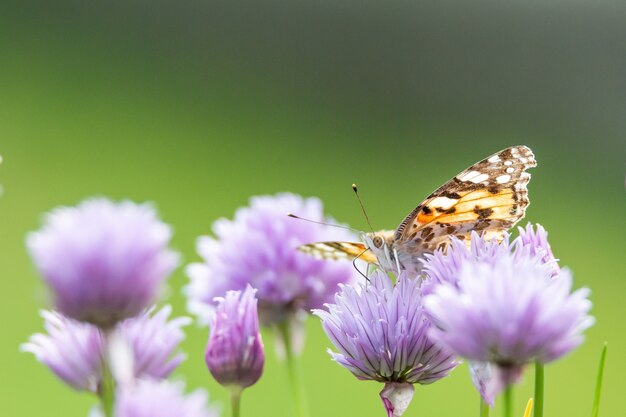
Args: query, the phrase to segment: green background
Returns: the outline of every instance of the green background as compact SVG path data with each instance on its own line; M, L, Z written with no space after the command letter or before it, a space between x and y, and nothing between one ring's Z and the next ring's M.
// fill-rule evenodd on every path
M519 1L360 2L338 1L78 1L6 2L0 0L0 153L4 158L0 173L4 194L0 200L0 315L2 322L0 353L0 416L85 416L95 398L71 391L29 354L18 353L18 345L43 327L37 310L48 306L46 294L25 251L24 234L39 227L41 212L95 195L156 202L163 219L175 227L174 246L183 253L185 263L199 260L193 247L196 236L209 233L212 221L229 216L252 195L286 190L322 198L329 214L358 228L366 227L349 185L357 182L375 228L393 228L424 196L465 167L508 145L525 144L533 148L540 165L533 170L527 219L547 227L555 254L574 271L576 287L590 286L597 324L587 332L586 343L569 356L547 367L547 416L589 416L598 357L604 340L610 343L600 415L623 415L626 405L623 383L625 353L624 195L626 111L626 7L623 2ZM328 343L316 318L310 318L302 367L312 416L383 416L378 383L358 381L327 357ZM448 378L430 386L418 387L407 416L477 415L478 401L464 364ZM264 378L243 397L243 416L292 416L285 371L275 359L271 332L265 332L267 360ZM175 374L191 388L203 387L228 411L226 391L213 382L202 361L207 329L192 326L182 347L190 356ZM179 315L186 314L180 289L187 281L181 268L170 278L168 301ZM515 395L519 416L533 388L531 369Z

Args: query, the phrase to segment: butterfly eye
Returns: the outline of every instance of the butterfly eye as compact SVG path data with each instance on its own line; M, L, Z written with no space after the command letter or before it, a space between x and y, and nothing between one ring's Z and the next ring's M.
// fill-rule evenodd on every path
M383 239L379 236L375 236L373 239L373 243L376 248L381 248L383 245Z

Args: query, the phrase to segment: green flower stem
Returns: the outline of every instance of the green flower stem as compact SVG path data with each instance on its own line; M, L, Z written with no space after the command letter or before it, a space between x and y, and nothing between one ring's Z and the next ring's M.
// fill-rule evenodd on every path
M106 330L101 330L102 337L104 342L104 350L102 360L102 379L99 387L98 388L98 394L100 398L103 412L105 417L114 417L115 391L115 381L113 377L109 363L109 352L110 332Z
M480 399L480 417L489 417L490 413L490 409L489 405L481 398Z
M282 339L284 345L289 383L294 401L296 410L296 417L308 417L308 413L302 380L296 356L293 350L293 344L290 325L290 320L286 320L279 324L278 327L279 334Z
M230 389L231 409L231 413L232 417L239 417L240 415L241 396L243 389L238 386L232 386Z
M607 351L607 344L605 341L602 351L598 370L596 384L593 407L592 410L592 417L597 417L599 412L600 399L602 386L603 376L604 369Z
M506 388L504 392L504 417L513 417L513 384L509 384Z
M544 390L544 365L538 362L535 365L535 381L534 404L534 417L543 417Z

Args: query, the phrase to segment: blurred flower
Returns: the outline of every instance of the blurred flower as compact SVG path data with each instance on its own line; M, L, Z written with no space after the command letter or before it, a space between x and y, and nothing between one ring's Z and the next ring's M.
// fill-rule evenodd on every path
M208 396L206 392L199 389L187 395L184 394L184 384L177 382L142 380L136 384L120 388L117 393L115 409L115 417L215 417L219 415L217 411L207 406Z
M447 283L454 286L458 286L460 274L464 267L470 264L482 263L494 265L503 257L509 257L515 262L534 262L547 265L552 271L552 276L558 275L560 269L547 240L547 233L541 225L533 226L529 223L525 229L519 228L520 235L510 243L510 235L506 233L502 242L494 240L488 241L483 240L478 233L472 232L469 249L462 240L453 238L446 250L439 250L432 254L425 255L423 260L425 277L422 286L422 291L424 295L430 294L440 283ZM508 375L500 369L492 366L487 363L470 361L470 371L474 385L488 403L493 404L494 396L503 388L500 380L513 377L513 375Z
M344 285L335 297L335 303L326 305L327 310L315 310L314 314L321 318L323 329L339 353L329 351L332 358L362 380L374 380L387 384L380 394L389 416L400 416L412 398L412 384L430 384L446 376L458 364L454 355L435 344L428 336L431 323L424 314L418 279L410 278L403 273L399 276L395 285L385 272L375 271L370 277L370 283L356 286Z
M33 353L37 359L48 367L61 379L75 389L96 392L101 379L102 371L103 349L104 345L102 336L98 328L87 323L72 320L56 312L42 310L41 314L44 319L44 324L47 334L35 334L30 337L28 342L21 345L20 350Z
M501 252L495 261L476 260L466 263L460 269L457 283L444 282L434 287L433 293L425 297L426 310L437 325L428 332L434 340L457 354L474 362L474 382L486 401L493 405L493 396L520 377L525 364L535 361L545 363L558 359L578 346L583 340L582 332L593 324L593 318L587 314L591 307L588 289L584 288L571 293L572 277L568 270L564 270L554 279L552 265L543 263L535 255L517 256L513 253Z
M332 223L332 219L324 218L321 201L315 198L305 198L291 193L281 193L274 196L259 196L251 198L249 206L238 209L233 220L219 219L212 225L216 238L204 236L197 240L197 250L205 262L190 264L186 270L191 282L185 290L189 300L189 310L207 321L216 297L221 297L229 290L243 290L248 284L256 288L261 322L266 325L283 323L293 317L298 311L321 307L338 289L338 284L347 282L352 277L353 269L349 262L331 262L320 260L296 250L299 245L324 240L354 240L353 236L344 230L290 218L286 213L293 213L312 220Z
M105 354L105 342L100 329L91 324L72 320L56 312L42 311L42 315L47 334L35 334L30 337L29 341L21 346L21 350L33 353L39 361L45 364L61 379L75 389L97 392L102 379L102 366ZM152 309L138 317L121 322L115 329L121 339L126 341L132 354L132 373L134 378L165 378L186 358L182 353L175 354L176 348L185 336L181 327L190 323L190 318L181 317L166 321L171 313L171 306L166 306L151 316Z
M138 205L128 201L116 203L103 198L85 200L76 207L65 207L57 208L46 216L43 228L27 237L27 247L39 271L54 294L56 308L65 315L77 320L89 322L104 328L111 327L119 321L137 315L152 302L162 282L178 264L179 256L167 248L172 233L170 227L159 220L153 207L149 205Z
M121 322L118 327L118 333L129 345L133 354L134 372L134 378L142 378L163 379L168 377L187 356L183 353L176 353L178 346L185 339L185 334L182 328L191 323L191 319L187 317L177 317L167 321L172 311L171 306L166 305L154 314L154 308L150 309L138 317Z
M245 388L256 383L261 376L264 364L264 352L259 328L255 290L248 285L244 291L228 291L225 297L218 300L218 305L211 324L211 330L205 356L206 363L213 377L221 384L225 386L237 386Z

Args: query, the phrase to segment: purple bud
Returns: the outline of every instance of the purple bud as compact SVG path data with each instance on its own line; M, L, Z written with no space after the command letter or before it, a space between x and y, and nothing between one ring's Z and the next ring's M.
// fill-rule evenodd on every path
M179 255L168 248L171 232L170 227L159 220L153 206L145 204L140 205L127 201L116 203L103 198L86 200L76 207L65 207L57 208L46 216L42 229L27 236L27 246L37 268L53 293L56 310L71 318L92 323L102 328L109 328L121 320L135 316L151 304L164 280L179 263Z
M207 366L214 378L221 384L225 386L235 385L244 388L255 384L261 376L264 364L264 352L259 327L257 308L256 290L248 285L244 291L228 291L225 297L216 299L218 304L211 323L211 330L205 356Z

